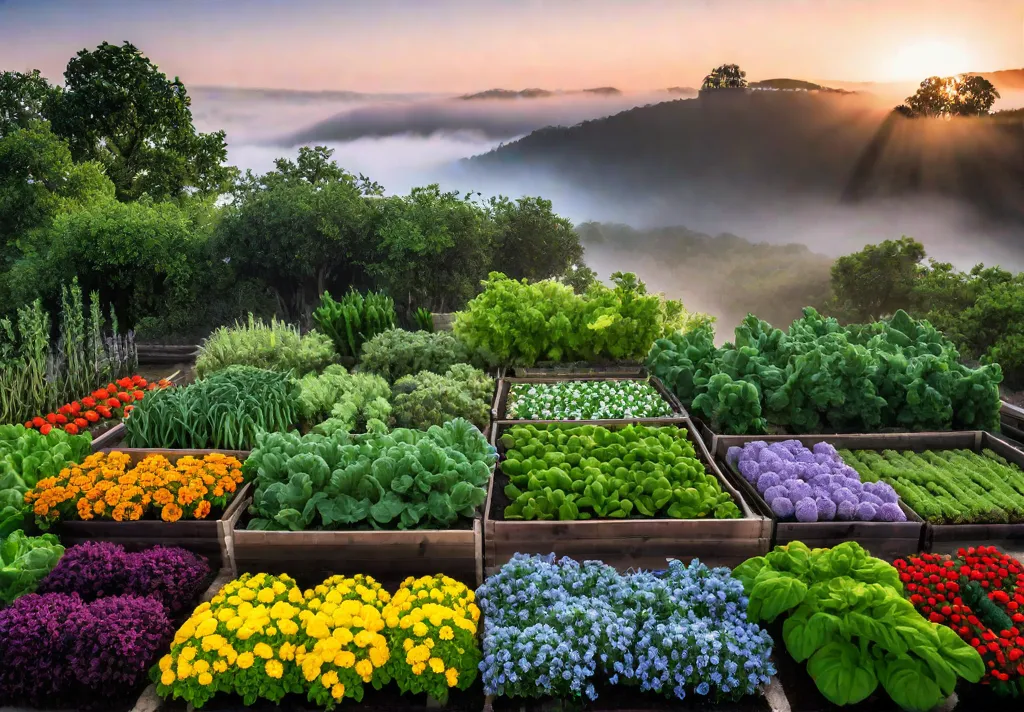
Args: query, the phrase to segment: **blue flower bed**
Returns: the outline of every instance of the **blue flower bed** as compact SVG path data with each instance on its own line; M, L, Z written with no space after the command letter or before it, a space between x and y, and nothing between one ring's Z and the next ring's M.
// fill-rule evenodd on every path
M597 699L596 683L627 686L681 700L693 692L714 701L735 700L757 693L776 671L770 661L772 640L764 630L746 619L747 600L741 584L732 578L728 569L711 569L695 560L688 566L673 560L666 571L622 574L600 562L518 554L480 587L477 597L485 620L481 669L486 694L528 698Z

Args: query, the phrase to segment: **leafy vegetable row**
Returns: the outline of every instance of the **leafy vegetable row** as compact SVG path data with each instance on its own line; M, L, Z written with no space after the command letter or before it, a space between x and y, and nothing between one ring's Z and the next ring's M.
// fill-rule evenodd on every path
M977 453L967 450L951 450L916 452L899 452L891 450L850 452L845 450L840 453L844 460L858 472L864 481L881 481L890 484L905 502L924 519L936 524L1024 522L1024 471L990 450Z
M971 369L961 364L956 347L926 321L916 321L900 310L890 320L846 327L810 308L784 332L750 314L735 330L735 341L716 348L713 328L709 323L656 341L647 358L648 367L696 414L707 420L716 433L757 434L770 429L793 433L838 432L874 432L886 427L907 430L938 430L961 429L998 430L1002 373L997 364Z
M830 549L810 549L800 542L793 542L762 557L754 557L736 568L733 575L741 581L749 597L748 615L752 620L770 622L785 615L782 631L787 651L798 662L807 661L807 670L822 694L836 705L856 704L870 697L879 686L902 708L916 712L929 711L952 693L959 677L976 684L983 677L986 667L978 652L949 628L927 621L903 595L903 585L896 567L870 556L856 542L847 542Z
M529 384L515 383L510 386L505 414L508 419L541 420L570 420L648 418L664 417L672 414L671 406L650 383L630 380L607 380L603 381L569 381Z
M511 503L503 512L506 519L548 519L575 520L596 517L663 516L682 519L705 518L738 518L742 516L738 507L713 474L707 473L683 428L630 425L616 430L590 425L576 426L550 424L545 426L516 425L502 435L501 442L506 451L501 470L510 480L504 491Z
M461 418L422 431L397 429L389 433L352 436L342 431L326 437L318 434L264 433L259 436L254 450L244 464L244 471L256 479L249 529L288 530L373 528L378 529L446 528L462 518L471 518L486 497L486 488L497 456L478 428Z

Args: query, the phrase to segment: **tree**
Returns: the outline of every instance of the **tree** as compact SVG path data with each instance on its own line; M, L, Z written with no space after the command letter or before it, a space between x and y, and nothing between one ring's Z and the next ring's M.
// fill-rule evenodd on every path
M31 122L45 119L45 107L54 99L60 95L60 88L52 86L36 69L28 73L10 71L0 72L0 138L19 128L27 128Z
M702 90L730 89L740 88L746 88L748 85L746 78L746 72L741 70L737 64L724 64L712 70L704 79L702 86Z
M868 245L862 251L841 257L834 264L831 271L832 302L829 310L848 321L861 322L872 321L901 309L910 309L914 287L922 272L921 263L925 256L923 244L905 236L898 240L887 240L877 245Z
M896 107L896 111L910 118L924 117L945 118L956 116L978 116L987 115L1000 95L994 86L985 78L975 75L961 75L950 77L931 77L923 81L916 92L905 100L905 104Z
M70 60L65 73L65 90L51 101L52 108L48 111L55 133L66 139L76 160L95 160L104 166L115 186L118 199L124 201L135 200L146 193L156 200L174 199L193 194L216 195L227 190L235 170L223 164L227 157L224 131L200 135L194 128L187 91L179 79L170 80L131 43L115 46L105 42L94 51L83 50Z
M522 197L514 201L500 195L487 203L490 218L494 221L496 230L491 270L500 271L513 279L525 278L534 281L560 276L573 265L582 263L584 250L571 222L553 213L551 201L536 197Z

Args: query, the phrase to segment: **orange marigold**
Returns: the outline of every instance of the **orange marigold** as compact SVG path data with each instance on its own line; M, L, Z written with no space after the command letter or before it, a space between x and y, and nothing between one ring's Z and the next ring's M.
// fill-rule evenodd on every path
M161 517L164 521L171 522L176 522L182 517L182 511L180 507L173 503L164 506L161 512Z
M207 500L203 500L197 505L193 515L195 519L203 519L208 516L212 508L210 502Z

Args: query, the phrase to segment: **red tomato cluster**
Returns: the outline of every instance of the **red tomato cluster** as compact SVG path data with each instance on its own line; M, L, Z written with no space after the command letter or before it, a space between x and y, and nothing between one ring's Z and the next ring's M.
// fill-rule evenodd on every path
M992 547L981 546L958 550L956 558L937 554L926 554L899 559L895 562L908 597L918 610L932 622L950 627L980 653L989 671L984 683L1024 685L1024 568L1021 563ZM962 598L964 587L975 581L990 601L1013 623L1008 629L978 616L984 613L973 609Z
M37 429L45 436L55 427L60 428L73 435L78 434L104 419L122 418L132 411L134 402L142 400L147 391L168 387L172 384L166 378L152 384L137 374L108 384L105 388L98 389L88 396L60 407L56 413L50 413L43 417L38 416L25 423L25 427Z

